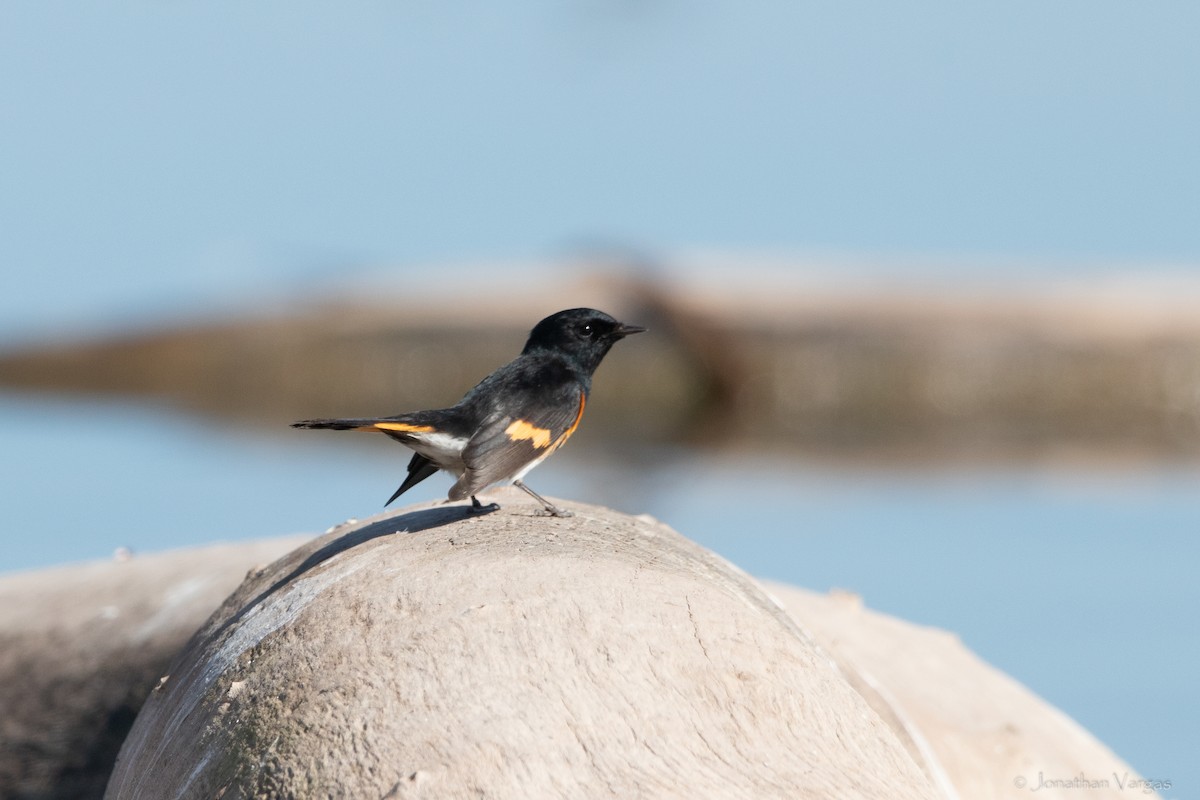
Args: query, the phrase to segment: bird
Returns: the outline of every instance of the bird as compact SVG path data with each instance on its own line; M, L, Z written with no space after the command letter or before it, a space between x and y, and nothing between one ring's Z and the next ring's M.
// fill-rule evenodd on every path
M550 503L523 482L525 475L564 444L577 429L585 409L595 370L614 344L627 336L646 331L644 327L622 323L605 313L591 308L574 308L555 313L535 324L519 356L483 379L451 407L374 418L312 419L291 423L294 428L380 432L413 450L406 477L384 506L441 469L457 479L448 494L449 501L471 500L471 510L481 512L498 509L498 504L483 505L476 496L487 487L508 481L540 502L546 514L564 518L573 514Z

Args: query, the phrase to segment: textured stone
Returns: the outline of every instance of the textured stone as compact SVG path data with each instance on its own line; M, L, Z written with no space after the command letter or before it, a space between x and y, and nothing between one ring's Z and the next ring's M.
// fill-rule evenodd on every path
M109 798L296 797L936 797L937 793L885 721L873 711L832 662L752 580L712 554L652 520L574 504L570 520L533 516L534 506L507 494L503 511L474 517L460 507L432 506L367 520L307 544L247 581L205 625L143 709L123 749L107 793Z
M408 509L317 538L293 537L117 559L0 576L0 797L43 799L100 797L122 740L151 689L167 675L129 741L111 796L208 796L293 795L489 796L919 796L1013 798L1027 796L1041 772L1052 778L1120 776L1127 786L1140 777L1072 720L975 656L954 635L871 612L852 594L819 595L781 584L764 584L789 612L785 617L745 575L654 522L581 506L573 520L535 518L523 495L514 495L497 514L472 518L447 505ZM1079 788L1046 786L1036 796L1074 798ZM1086 791L1097 797L1124 796L1115 784ZM182 655L178 650L203 623L204 628Z
M305 540L290 538L130 557L7 575L0 578L0 798L55 800L101 797L119 749L149 691L199 625L243 579L249 566L268 563Z
M913 756L947 796L987 800L1028 798L1034 789L1038 798L1077 800L1082 791L1089 800L1110 800L1152 794L1139 788L1140 775L1071 719L1011 678L980 660L951 632L920 626L868 610L856 596L846 593L819 595L784 584L764 583L765 587L818 642L842 664L844 672L908 746ZM1081 775L1090 782L1084 790L1071 782Z

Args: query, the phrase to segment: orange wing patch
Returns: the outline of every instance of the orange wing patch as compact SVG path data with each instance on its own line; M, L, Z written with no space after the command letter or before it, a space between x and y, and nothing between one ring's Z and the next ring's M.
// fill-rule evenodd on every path
M395 422L379 422L371 425L360 428L358 430L376 430L417 433L423 433L434 432L434 428L430 426L421 426Z
M529 440L536 449L543 449L549 446L551 441L551 430L537 427L524 420L515 420L504 431L512 441Z

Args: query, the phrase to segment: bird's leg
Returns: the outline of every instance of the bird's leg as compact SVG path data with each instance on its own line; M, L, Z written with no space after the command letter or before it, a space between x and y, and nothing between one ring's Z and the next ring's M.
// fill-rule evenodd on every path
M471 510L472 512L477 514L488 513L499 510L500 506L496 503L491 503L486 506L480 503L480 502L476 496L472 495L471 498L472 503Z
M557 517L569 517L573 516L573 512L559 508L550 503L531 489L520 480L515 480L513 484L527 493L540 502L548 514Z

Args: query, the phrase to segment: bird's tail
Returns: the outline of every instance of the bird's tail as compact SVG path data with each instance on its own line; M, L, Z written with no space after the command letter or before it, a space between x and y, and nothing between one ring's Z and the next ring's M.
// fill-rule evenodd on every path
M381 420L366 418L357 419L317 419L297 421L291 424L292 428L315 429L348 430L376 430L375 425Z
M291 427L309 429L351 430L382 432L396 437L405 438L405 434L431 433L437 429L432 425L422 424L412 420L412 415L403 415L399 417L379 418L323 419L304 420L292 423Z

